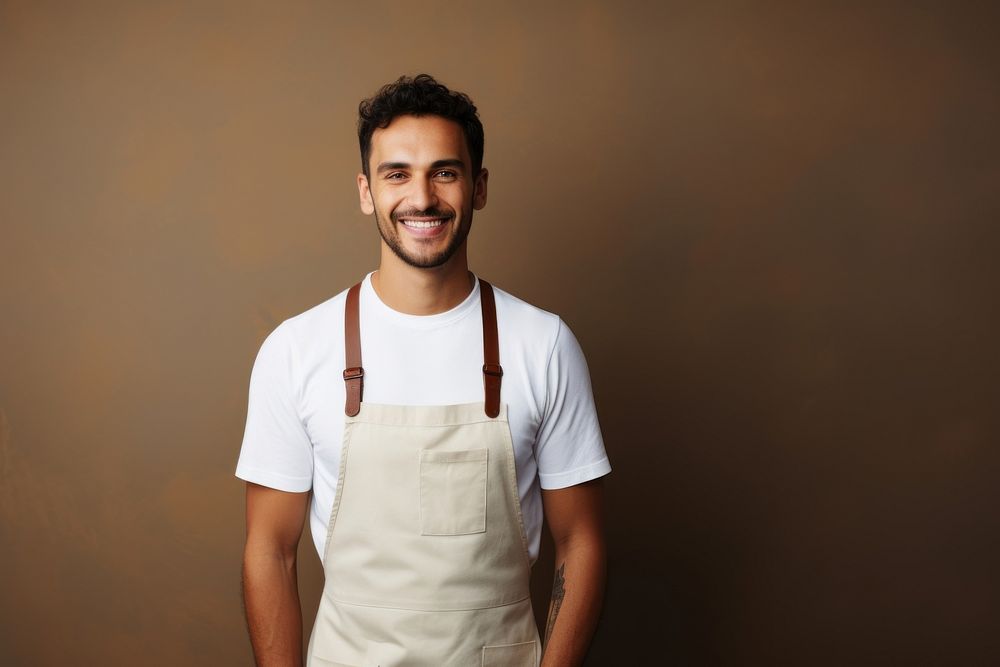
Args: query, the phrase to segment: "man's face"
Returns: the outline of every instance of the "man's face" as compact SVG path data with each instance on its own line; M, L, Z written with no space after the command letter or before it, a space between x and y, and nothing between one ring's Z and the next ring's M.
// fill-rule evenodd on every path
M387 128L376 129L373 135L369 163L370 179L359 173L358 181L361 209L366 215L374 214L383 242L405 263L418 268L431 268L443 265L463 246L471 227L473 211L485 207L487 174L485 168L473 176L471 160L462 129L457 123L438 116L406 116L397 117Z

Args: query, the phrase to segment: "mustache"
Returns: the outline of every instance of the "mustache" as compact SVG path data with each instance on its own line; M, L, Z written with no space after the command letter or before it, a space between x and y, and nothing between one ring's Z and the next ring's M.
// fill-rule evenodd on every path
M445 218L449 218L453 217L452 214L448 213L436 208L432 208L423 210L413 209L402 211L393 211L390 217L394 222L398 222L400 218L407 217L422 217Z

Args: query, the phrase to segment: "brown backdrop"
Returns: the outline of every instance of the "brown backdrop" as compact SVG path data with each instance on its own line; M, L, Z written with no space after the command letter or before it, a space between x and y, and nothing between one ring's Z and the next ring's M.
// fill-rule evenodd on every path
M588 355L614 474L608 479L611 555L609 598L590 664L982 664L1000 660L998 337L1000 170L1000 63L995 10L971 3L454 3L417 3L0 3L0 662L6 665L249 665L239 592L244 488L232 475L242 434L249 369L262 338L282 320L337 293L376 264L377 233L356 208L356 103L397 74L427 71L474 96L485 120L492 195L469 240L474 271L568 321ZM303 540L303 588L308 620L318 599L320 571L309 540ZM542 602L551 575L536 571Z

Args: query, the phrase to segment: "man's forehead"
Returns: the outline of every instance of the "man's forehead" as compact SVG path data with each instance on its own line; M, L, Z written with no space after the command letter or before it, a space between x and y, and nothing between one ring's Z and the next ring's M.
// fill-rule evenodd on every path
M377 128L372 135L372 155L387 153L406 152L422 157L433 153L432 159L457 158L467 161L469 156L462 127L456 122L439 116L427 115L421 116L406 115L395 118L386 128Z

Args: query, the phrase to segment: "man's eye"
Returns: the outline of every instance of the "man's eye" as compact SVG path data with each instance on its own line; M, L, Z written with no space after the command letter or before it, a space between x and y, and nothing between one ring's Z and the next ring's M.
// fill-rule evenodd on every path
M397 179L405 178L405 174L404 174L400 172L391 172L393 173L389 173L386 177L388 179L394 179L399 180Z
M452 178L456 177L455 172L448 170L441 170L435 173L438 177L447 178Z

